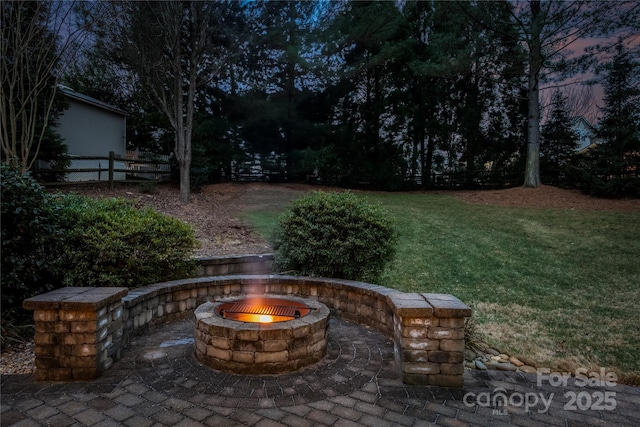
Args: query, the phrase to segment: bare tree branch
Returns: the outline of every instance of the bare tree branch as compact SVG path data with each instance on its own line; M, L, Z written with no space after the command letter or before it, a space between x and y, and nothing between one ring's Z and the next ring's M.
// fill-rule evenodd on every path
M71 21L72 13L75 3L61 1L41 2L1 1L2 36L0 43L0 55L3 59L0 69L0 97L2 104L0 115L0 143L5 162L17 160L23 173L32 167L37 157L48 125L56 94L57 72L68 60L73 59L83 42L86 33L82 27L74 26Z

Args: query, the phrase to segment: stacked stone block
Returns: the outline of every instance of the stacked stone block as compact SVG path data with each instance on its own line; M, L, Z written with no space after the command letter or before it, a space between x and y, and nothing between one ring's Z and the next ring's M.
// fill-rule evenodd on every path
M128 292L128 288L96 288L68 287L59 289L25 300L23 304L25 309L34 310L36 371L35 378L40 381L53 381L86 380L96 378L119 358L123 333L122 322L123 313L122 299Z
M395 324L394 335L394 351L399 373L403 381L408 384L423 384L452 387L463 387L464 335L465 317L471 316L471 309L455 297L447 294L408 293L393 295L391 302L394 307Z
M262 254L260 255L250 255L234 257L223 256L219 257L204 257L198 258L198 266L197 275L200 277L244 274L245 275L267 274L272 271L273 254Z

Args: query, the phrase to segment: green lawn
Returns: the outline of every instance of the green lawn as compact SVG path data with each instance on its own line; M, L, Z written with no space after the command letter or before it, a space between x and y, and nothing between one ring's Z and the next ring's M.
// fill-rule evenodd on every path
M499 207L466 204L448 196L426 194L372 193L367 196L373 202L378 202L392 214L400 234L396 257L382 276L379 284L409 292L436 292L453 294L474 309L474 318L486 342L501 351L535 360L538 365L573 371L579 367L608 367L616 370L630 383L640 383L640 213L594 212L590 211ZM251 211L246 216L258 230L266 235L272 230L283 207L274 205L274 211Z

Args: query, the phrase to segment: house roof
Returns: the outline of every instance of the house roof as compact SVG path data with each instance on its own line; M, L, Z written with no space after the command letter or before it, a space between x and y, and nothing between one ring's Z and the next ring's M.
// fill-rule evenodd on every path
M125 111L119 108L112 105L91 97L74 91L68 87L60 85L59 88L67 97L101 108L121 115L128 116L129 114Z
M591 131L595 131L596 130L595 126L590 123L584 116L577 116L579 117L574 117L572 120L572 126L575 127L580 124L583 124L584 127L590 129Z

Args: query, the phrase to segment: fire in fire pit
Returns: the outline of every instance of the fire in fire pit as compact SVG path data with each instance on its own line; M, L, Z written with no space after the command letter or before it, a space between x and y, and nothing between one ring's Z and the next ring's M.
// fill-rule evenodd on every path
M226 319L234 320L243 322L264 323L270 323L288 321L305 316L310 312L310 308L304 303L288 299L252 297L221 304L218 308L216 313Z

